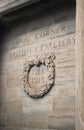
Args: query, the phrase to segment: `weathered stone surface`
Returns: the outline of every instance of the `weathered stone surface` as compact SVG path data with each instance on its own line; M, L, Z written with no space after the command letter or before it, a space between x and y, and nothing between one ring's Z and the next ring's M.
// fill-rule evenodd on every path
M16 113L18 114L13 113L12 114L8 114L7 119L7 127L19 127L26 128L35 129L33 128L37 129L35 128L40 129L40 128L43 129L47 129L48 122L46 114L41 114L43 113L37 114L32 114L34 113L30 114L25 113L27 114Z
M47 94L50 89L51 89L54 84L55 74L55 65L54 63L55 55L51 54L48 55L38 56L35 58L28 61L28 59L24 64L23 80L24 88L24 92L25 90L26 94L33 98L41 98L46 94ZM31 72L31 77L30 75ZM44 68L45 66L45 70ZM33 67L33 71L32 69Z
M35 129L27 128L15 128L9 127L4 130L38 130L38 129L33 128ZM53 129L39 129L42 130L55 130ZM1 129L3 130L5 129Z
M0 130L6 130L6 128L4 127L0 127Z
M15 2L15 0L0 0L0 8L5 6L11 3Z
M0 113L0 127L5 127L6 125L6 114L4 113Z
M41 0L0 0L0 15L2 16L4 14L10 13L10 12L15 10L18 9L19 9L27 5L32 5L30 4L35 3Z
M70 115L68 114L72 115L75 115L75 110L74 106L75 102L75 97L71 96L64 97L60 96L61 97L57 97L53 99L53 111L56 112L56 115L61 115L59 114L64 115Z
M49 14L45 14L32 19L31 22L28 21L22 24L14 26L11 27L8 32L5 36L4 41L2 60L3 67L2 72L2 82L1 80L2 88L2 92L3 90L2 96L1 96L6 107L5 113L4 111L2 112L6 114L7 121L6 119L6 130L29 130L34 130L45 129L43 130L52 129L50 130L56 129L54 130L59 129L74 130L75 126L75 91L74 93L75 85L75 22L73 9L68 8L70 9L66 10L66 9L61 10L62 12L58 11L58 12L54 10L50 12L50 16ZM55 55L54 64L54 74L55 72L54 79L54 84L50 91L43 97L39 99L34 99L25 94L23 81L22 79L24 75L24 64L26 59L28 61L34 57L36 57L42 55L48 55L52 53ZM43 82L42 77L46 80L46 70L43 74L43 70L45 70L45 65L43 67L42 65L40 70L32 68L32 72L29 75L29 82L33 89L33 86L31 82L34 82L34 87L38 88L38 86L42 86ZM40 80L35 80L32 78L36 77L36 78ZM37 59L36 62L34 63L37 63Z
M22 107L23 109L22 104L23 106L22 102L22 98L14 100L7 100L6 105L6 111L8 112L12 111L10 112L22 112Z
M74 126L75 122L75 118L74 120L73 116L52 116L48 118L48 123L49 121L48 125L49 123L48 128L52 129L61 130L75 130L75 124Z
M77 109L76 114L77 114L76 119L76 124L77 122L76 127L77 130L81 129L79 130L84 130L84 21L83 23L84 19L84 0L77 0L77 12L76 12L77 14L76 29L77 27L76 32L76 111Z

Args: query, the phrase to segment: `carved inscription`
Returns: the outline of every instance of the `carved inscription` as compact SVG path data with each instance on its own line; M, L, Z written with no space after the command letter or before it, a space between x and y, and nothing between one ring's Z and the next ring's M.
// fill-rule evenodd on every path
M28 46L33 44L34 45L38 42L45 41L58 38L58 37L62 37L68 34L71 34L75 32L74 27L73 29L73 24L75 23L71 23L74 21L72 20L69 21L70 24L67 24L66 20L64 23L55 24L55 22L53 25L49 25L45 27L45 26L41 28L39 28L37 27L29 32L25 32L25 34L22 33L22 35L19 35L17 34L14 39L11 39L10 43L10 47L8 47L9 50L14 49L21 47ZM12 41L14 44L11 44ZM18 31L16 32L18 33ZM8 41L9 43L9 40Z
M64 37L58 38L57 38L52 41L53 40L49 40L49 43L48 41L41 44L38 46L37 44L33 49L31 46L27 46L27 48L19 48L21 49L17 48L17 49L18 50L14 49L10 52L9 51L8 58L10 59L19 57L29 55L33 53L39 54L37 53L52 51L57 51L55 50L61 47L64 47L70 45L75 44L75 35L73 34L70 35Z
M51 38L54 38L58 36L63 35L66 33L67 28L64 26L60 25L56 26L56 24L53 28L52 26L48 28L47 26L46 30L44 27L42 30L38 30L33 32L29 34L30 33L23 35L22 35L18 37L15 39L15 43L14 44L10 46L9 50L12 49L13 49L24 46L24 45L28 45L35 44L35 41L42 40L47 40Z
M52 54L50 55L39 56L29 61L26 61L24 65L24 76L23 78L24 90L26 93L27 94L30 96L34 98L39 98L44 96L50 89L54 83L55 73L55 65L53 61L55 58L56 57ZM45 72L45 77L44 75Z
M71 6L61 9L55 10L57 9L48 9L50 10L47 14L39 15L30 20L31 21L26 20L19 24L19 22L13 26L8 27L7 31L4 36L1 57L2 67L1 72L1 90L1 104L0 109L2 113L2 119L1 126L5 122L5 126L7 130L16 129L30 129L35 130L33 129L39 130L46 129L44 130L51 129L69 129L74 130L74 119L75 111L74 107L75 101L74 95L75 85L75 18L74 20L75 13L73 8ZM28 0L14 0L17 1L27 1L28 3ZM11 0L1 0L4 1L13 1ZM7 121L4 120L7 118ZM29 1L34 1L30 0Z
M44 31L39 32L41 33L36 33L35 35L35 39L45 38L46 37L50 37L61 34L66 32L66 27L64 26L59 25L59 26L49 29L48 29Z
M35 66L33 67L32 68L29 74L29 83L30 85L35 87L36 85L34 84L37 84L37 86L41 86L39 85L43 84L43 86L46 80L46 76L48 76L44 73L48 70L47 69L44 65L40 65L40 67Z

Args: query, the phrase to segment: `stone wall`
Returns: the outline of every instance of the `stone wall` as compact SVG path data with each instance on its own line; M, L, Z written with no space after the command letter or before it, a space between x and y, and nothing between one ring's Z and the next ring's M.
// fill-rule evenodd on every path
M0 94L1 98L0 113L1 111L0 120L0 130L49 130L47 129L56 130L75 130L75 91L74 93L75 85L75 13L73 8L66 8L68 9L63 8L62 10L58 10L53 9L52 11L48 12L30 20L31 21L26 21L22 24L15 25L10 28L4 38L3 47L2 59L1 66L1 83ZM37 58L38 56L49 55L54 53L55 57L54 61L55 69L54 83L50 91L41 98L32 98L24 92L23 75L24 77L24 63L27 61L31 61L32 58ZM46 72L45 67L40 66L33 69L30 76L29 81L31 80L31 87L38 89L43 85L44 87L44 79L46 83Z
M0 0L0 7L3 7L16 1L14 0Z

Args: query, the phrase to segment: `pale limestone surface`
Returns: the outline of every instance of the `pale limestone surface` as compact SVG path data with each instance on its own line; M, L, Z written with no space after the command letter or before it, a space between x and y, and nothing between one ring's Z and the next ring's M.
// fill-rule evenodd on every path
M0 7L3 7L16 1L17 0L0 0Z
M76 14L77 13L76 26L77 30L76 28L76 116L77 114L76 119L76 130L84 130L84 0L77 0L77 10Z
M2 58L2 68L1 97L2 99L0 107L1 113L2 113L0 117L1 125L0 123L1 128L0 129L3 130L39 130L54 130L52 129L59 130L75 130L75 18L73 9L68 9L67 11L63 9L62 13L51 12L50 15L46 14L32 19L30 22L24 23L21 25L15 26L11 28L7 34L4 39L4 46L3 48L4 52ZM29 97L24 91L24 86L22 80L25 60L30 60L32 57L53 53L56 57L54 61L55 67L55 76L54 85L53 85L51 90L42 98L36 99ZM35 76L36 79L37 77L36 84L34 79L31 79L31 82L34 82L37 87L39 87L39 84L42 84L41 76L45 76L45 70L43 67L43 71L39 70L39 74L38 76L38 71L33 71L33 75L31 72L31 78Z

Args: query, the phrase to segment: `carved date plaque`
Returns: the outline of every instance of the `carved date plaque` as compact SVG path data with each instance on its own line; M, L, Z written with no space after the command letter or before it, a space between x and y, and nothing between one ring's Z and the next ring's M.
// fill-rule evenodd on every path
M51 55L46 55L38 56L34 58L29 61L26 61L24 64L24 72L23 70L24 75L23 78L24 90L26 93L28 95L34 98L40 98L44 96L44 95L48 93L49 89L50 90L54 83L55 73L55 66L54 61L55 57L54 54L49 54Z

